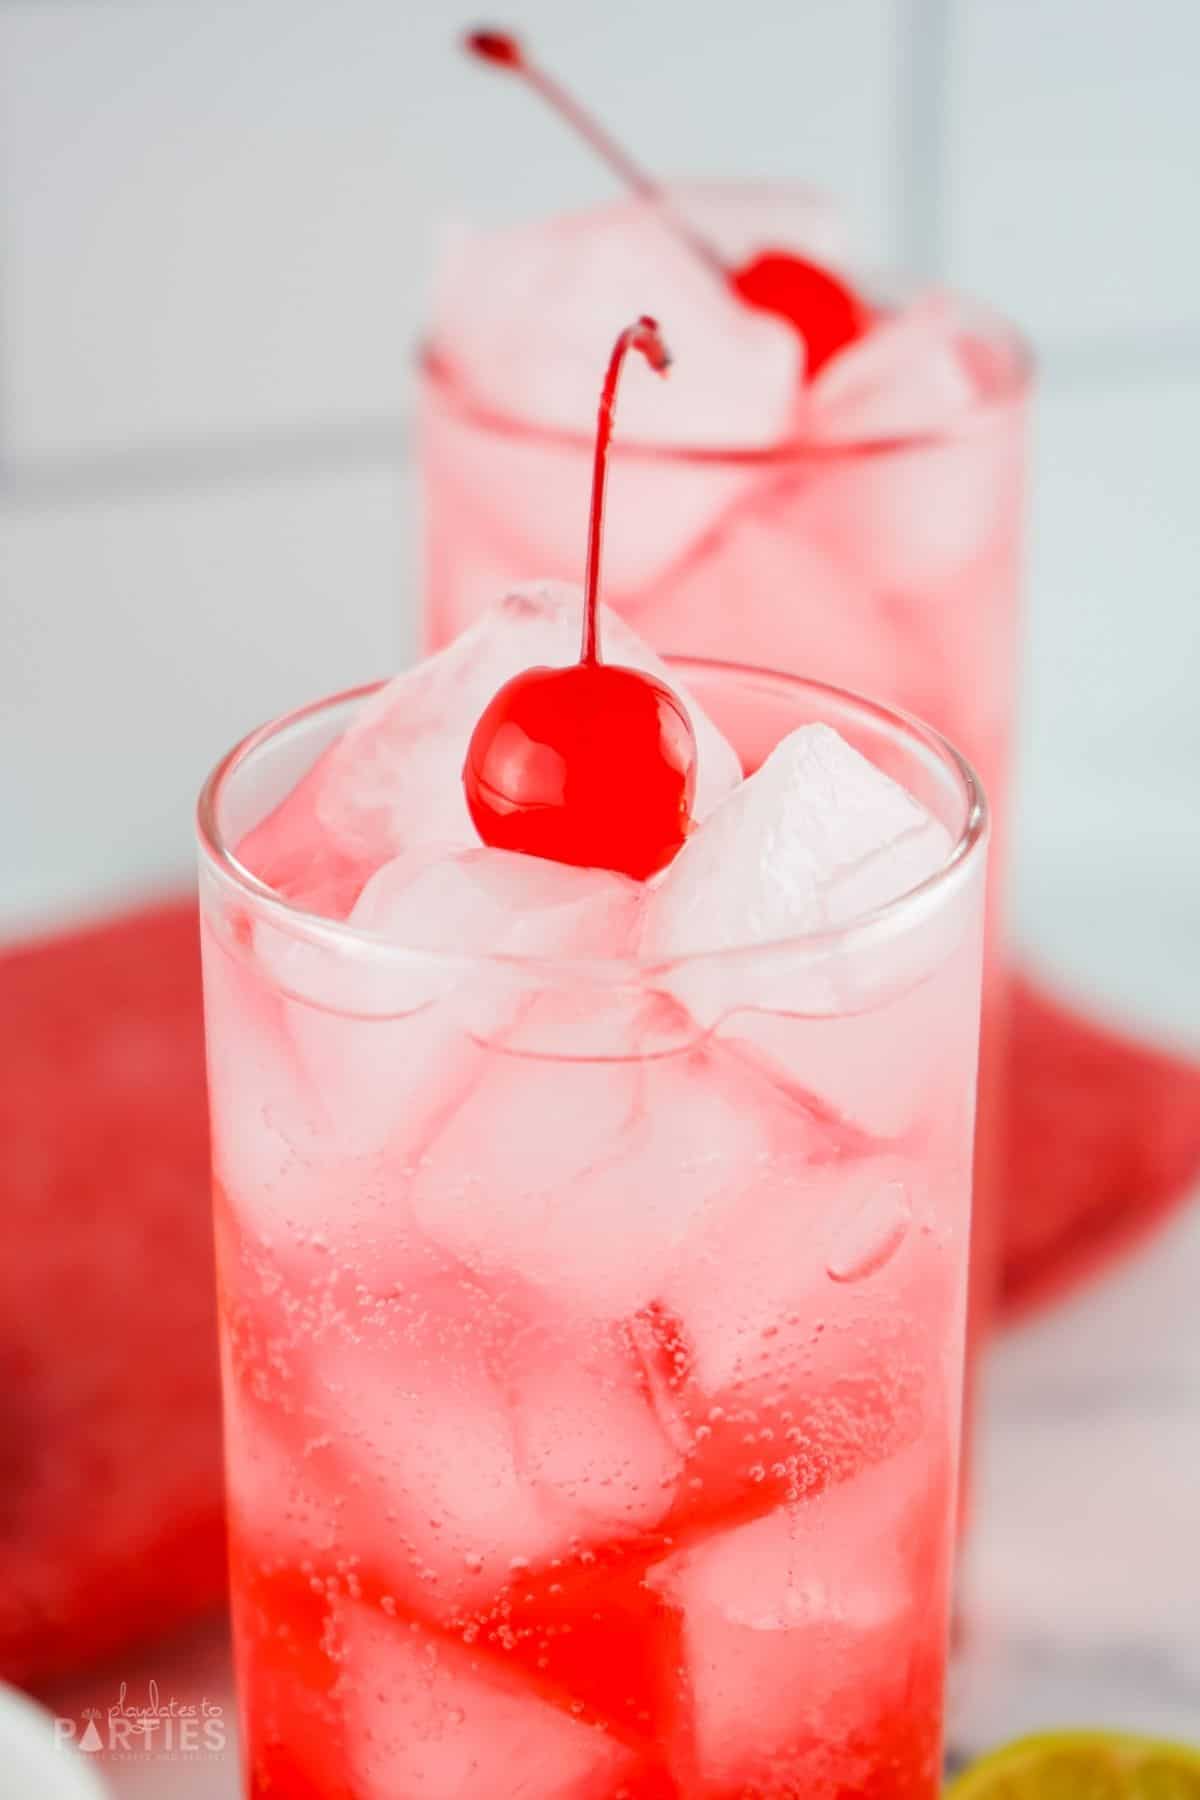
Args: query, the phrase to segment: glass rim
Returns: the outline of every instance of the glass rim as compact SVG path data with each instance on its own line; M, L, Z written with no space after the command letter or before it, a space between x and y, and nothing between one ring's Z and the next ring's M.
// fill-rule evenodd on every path
M796 435L757 445L683 443L622 436L614 439L611 454L634 461L767 468L835 464L856 458L879 457L944 447L960 441L979 421L1012 406L1029 393L1037 359L1026 334L1000 311L942 282L917 285L913 276L888 268L865 271L865 287L899 284L916 292L934 292L962 305L985 341L1004 350L1006 372L996 391L978 399L955 425L939 431L885 436L860 436L817 443ZM542 422L479 398L456 370L434 330L417 344L416 358L419 375L468 423L495 437L591 455L594 439L591 423L577 428ZM822 192L811 183L764 179L729 179L668 184L689 191L723 196L784 194L819 200ZM549 230L613 208L598 207L548 215L540 223ZM624 202L631 210L639 205L637 199Z
M669 655L663 660L686 681L690 670L830 700L901 736L907 744L922 747L957 778L963 794L965 816L945 861L921 882L847 922L759 942L746 942L673 955L574 958L425 948L400 943L342 920L316 913L279 892L244 865L220 829L219 809L226 787L256 753L277 738L323 712L367 700L389 684L385 679L362 684L310 701L255 728L240 739L214 766L201 788L196 809L196 826L202 857L217 873L285 931L378 960L452 968L503 970L552 980L575 979L611 985L643 984L648 973L694 966L720 966L782 955L825 956L835 949L864 948L918 922L928 907L983 853L991 825L985 791L971 763L948 739L914 715L834 685L776 670L712 659Z

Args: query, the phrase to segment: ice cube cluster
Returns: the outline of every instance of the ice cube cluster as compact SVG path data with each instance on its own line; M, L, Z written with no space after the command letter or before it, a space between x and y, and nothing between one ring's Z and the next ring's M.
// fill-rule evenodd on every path
M339 887L330 881L331 870L358 876L358 889L390 859L404 854L406 869L416 874L420 852L435 862L448 852L480 847L464 798L462 768L470 733L488 701L511 676L534 666L563 667L578 659L582 616L580 593L561 584L542 584L506 596L444 650L416 664L380 689L290 796L244 842L239 853L246 865L275 886L282 870L289 897L319 906L332 891L339 907L355 892L353 878ZM410 907L404 921L419 934L409 941L433 949L452 937L460 949L504 948L491 942L496 916L505 913L502 873L488 887L475 865L482 934L470 931L458 900L451 903L458 929L448 933L450 922L431 893L424 936ZM742 771L735 752L697 704L687 702L700 751L694 812L702 819L737 785ZM662 660L617 616L602 606L598 625L606 659L671 680ZM365 923L376 921L383 902L378 891L362 900ZM403 882L398 874L386 883L392 909ZM519 890L531 898L527 870L516 874ZM457 874L447 880L459 889Z
M642 202L624 202L546 223L478 234L460 228L446 238L434 300L435 344L458 386L480 408L543 428L587 433L596 407L596 345L606 342L614 320L648 311L665 321L676 365L666 393L633 370L622 403L622 434L642 443L748 449L808 438L816 442L889 440L938 432L960 420L980 394L958 311L947 296L929 293L898 309L883 309L866 336L836 355L805 388L805 346L791 324L748 307ZM844 233L815 199L780 219L752 191L737 195L736 220L731 220L728 193L684 188L677 195L678 206L736 261L775 242L818 260L844 261Z
M981 619L1004 631L1008 609L983 601L1016 540L1021 488L1021 356L953 296L937 289L878 310L869 329L805 381L803 347L787 325L741 306L643 207L628 204L517 232L462 239L444 265L433 338L445 386L431 386L430 487L443 518L437 531L462 537L444 551L450 579L441 630L475 617L489 576L525 568L570 574L587 526L587 454L599 369L595 349L618 319L654 300L676 358L667 384L632 369L617 442L645 451L613 459L613 515L626 521L607 544L607 589L616 606L655 644L770 666L797 666L933 718L982 760L971 730L984 705L995 719L1004 709L977 687L960 717L953 698L963 668L1005 667L1006 639L980 663ZM790 201L773 215L752 189L722 196L680 190L682 209L735 259L774 243L845 268L845 244L825 213ZM544 330L529 334L530 294L553 293ZM528 422L530 431L480 430L477 414ZM574 456L556 433L566 429L582 446Z
M290 897L356 927L353 953L263 918L254 924L254 967L213 958L207 979L213 1004L240 1017L238 1056L212 1048L218 1162L250 1204L273 1205L290 1168L320 1169L335 1121L338 1153L376 1155L401 1135L414 1143L453 1100L463 1100L438 1149L463 1163L462 1196L442 1216L457 1254L468 1255L478 1222L469 1173L481 1141L503 1162L506 1144L543 1142L536 1115L524 1120L520 1064L503 1098L505 1064L481 1096L472 1092L475 1060L490 1046L514 1055L605 1057L617 1069L599 1116L585 1081L575 1102L568 1069L559 1077L559 1108L578 1128L545 1140L566 1161L536 1175L546 1210L566 1182L587 1211L591 1162L626 1129L649 1145L659 1120L674 1132L691 1095L645 1059L716 1031L860 1125L890 1133L908 1125L922 1073L918 1060L911 1094L900 1077L907 1061L882 1026L859 1029L836 955L725 955L840 927L920 885L947 860L949 833L907 792L824 724L801 725L745 780L734 748L684 688L698 740L697 828L671 865L650 883L480 846L462 800L462 754L478 713L502 681L533 662L566 663L576 651L580 596L559 586L509 594L453 645L382 687L288 797L240 846L241 860L270 885L288 876ZM627 967L627 983L534 994L525 960L545 964ZM618 618L603 619L606 654L671 680L668 669ZM549 1269L559 1256L552 1222L543 1236L528 1177L513 1197L514 1219ZM917 981L900 1030L934 1031ZM361 1220L363 1260L386 1235L381 1218ZM603 1182L594 1195L598 1222L623 1206ZM723 1118L719 1106L687 1131L701 1143ZM320 1202L300 1192L293 1201L299 1219Z
M444 651L413 666L378 691L290 795L240 846L240 859L267 883L303 864L312 871L314 909L321 911L330 867L355 869L358 887L346 914L352 925L410 950L557 958L640 957L655 961L788 939L848 923L919 885L946 861L949 833L913 797L824 724L802 725L781 742L756 772L744 780L737 751L657 655L620 618L602 608L601 635L607 660L647 671L676 687L694 723L698 749L694 834L667 870L645 887L605 871L585 871L481 846L466 809L461 775L466 743L483 706L510 676L535 665L564 666L577 656L582 602L579 592L555 583L508 594ZM293 882L290 898L309 899Z

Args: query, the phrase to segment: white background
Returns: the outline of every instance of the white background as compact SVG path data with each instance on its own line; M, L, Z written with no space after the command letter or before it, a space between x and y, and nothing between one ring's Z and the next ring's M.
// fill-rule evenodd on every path
M452 48L469 15L438 0L0 0L0 933L90 910L128 890L187 877L193 793L215 755L253 722L320 690L385 672L414 642L409 444L410 363L437 222L450 210L492 220L602 198L610 183L554 122ZM851 210L867 260L894 259L973 290L1017 316L1041 353L1017 884L1021 932L1043 962L1123 1015L1200 1043L1200 567L1200 5L1186 0L671 0L520 0L505 12L654 167L666 173L802 176L835 188ZM1120 1535L1126 1618L1153 1644L1185 1592L1195 1500L1194 1353L1180 1351L1200 1250L1186 1224L1138 1271L1009 1346L1001 1362L996 1465L979 1550L1001 1624L1026 1644L1042 1587L1077 1637L1097 1614L1096 1570ZM1075 1686L1019 1691L1021 1651L998 1732L1108 1703L1077 1658ZM1069 1428L1032 1400L1092 1379L1135 1424L1124 1452L1102 1404ZM1138 1493L1159 1496L1154 1521L1129 1524ZM1075 1530L1085 1493L1096 1511L1086 1546ZM143 1769L129 1793L168 1791ZM1179 1627L1195 1678L1200 1639Z

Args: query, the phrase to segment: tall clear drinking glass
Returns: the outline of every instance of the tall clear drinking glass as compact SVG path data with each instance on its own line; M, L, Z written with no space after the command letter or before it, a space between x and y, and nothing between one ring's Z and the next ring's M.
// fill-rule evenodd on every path
M1004 322L964 302L943 297L955 353L975 396L944 428L912 434L887 427L913 406L911 386L944 378L945 368L918 329L880 358L877 428L866 435L816 443L804 435L752 448L618 438L612 455L605 598L658 650L749 663L848 686L927 719L967 753L986 785L993 822L977 1158L972 1330L983 1333L995 1274L1003 1178L1001 1165L1008 975L1004 944L1003 896L1018 637L1024 474L1030 368L1024 345ZM586 414L577 432L538 423L537 415L482 400L468 375L457 337L488 317L495 291L537 254L536 232L515 236L511 271L498 241L490 280L433 326L422 365L427 648L440 648L508 586L535 576L578 580L585 535L593 440ZM684 191L685 208L733 258L773 242L820 251L832 234L828 215L808 190L731 184ZM544 238L561 235L585 269L596 242L617 229L611 209L546 222ZM671 292L654 264L652 228L636 240L637 281L671 333ZM568 303L530 291L529 337L553 357L555 317ZM894 303L898 284L864 279L861 291ZM589 391L572 362L563 379Z
M937 1794L961 1383L986 846L984 805L972 771L944 741L912 720L829 688L725 665L681 663L679 673L752 770L798 724L824 720L914 794L948 829L953 850L930 880L882 908L822 934L657 964L429 955L298 910L241 866L236 848L356 714L363 693L325 701L248 738L213 773L200 803L201 883L235 1636L249 1795L342 1799L640 1800L765 1793L931 1800Z

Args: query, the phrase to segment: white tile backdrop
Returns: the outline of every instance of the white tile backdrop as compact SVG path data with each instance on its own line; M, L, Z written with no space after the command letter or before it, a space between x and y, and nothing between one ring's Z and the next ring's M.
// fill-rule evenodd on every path
M1088 344L1103 355L1107 333L1139 337L1177 331L1200 343L1200 260L1196 237L1200 167L1200 108L1196 103L1200 50L1200 7L1187 0L1007 0L956 0L948 24L952 80L947 100L945 251L950 274L1014 312L1048 345Z
M499 218L601 197L611 184L554 121L456 52L456 31L478 20L455 0L0 0L0 929L99 902L122 884L187 871L190 803L200 768L235 732L308 691L379 671L412 642L414 548L404 505L410 362L437 222L450 211ZM1200 903L1200 519L1194 447L1200 409L1199 6L1186 0L952 0L517 0L504 14L661 171L802 176L840 191L868 256L906 260L1004 304L1033 332L1044 359L1034 518L1019 897L1023 930L1077 985L1097 987L1125 1010L1200 1038L1200 958L1182 956Z
M0 663L0 783L7 843L6 883L14 912L62 914L84 897L106 898L162 883L191 866L194 796L217 755L248 728L327 689L334 690L396 666L398 596L402 593L395 479L386 470L336 473L243 474L228 483L9 506L3 519L5 656Z
M436 0L0 0L0 158L2 173L5 435L10 456L33 460L322 429L391 419L404 410L435 222L450 208L492 218L602 196L613 184L553 118L458 53L454 37L472 11ZM897 206L893 157L899 10L892 0L678 0L643 6L635 0L522 0L509 13L655 167L674 172L804 175L839 186L870 239L889 246Z

